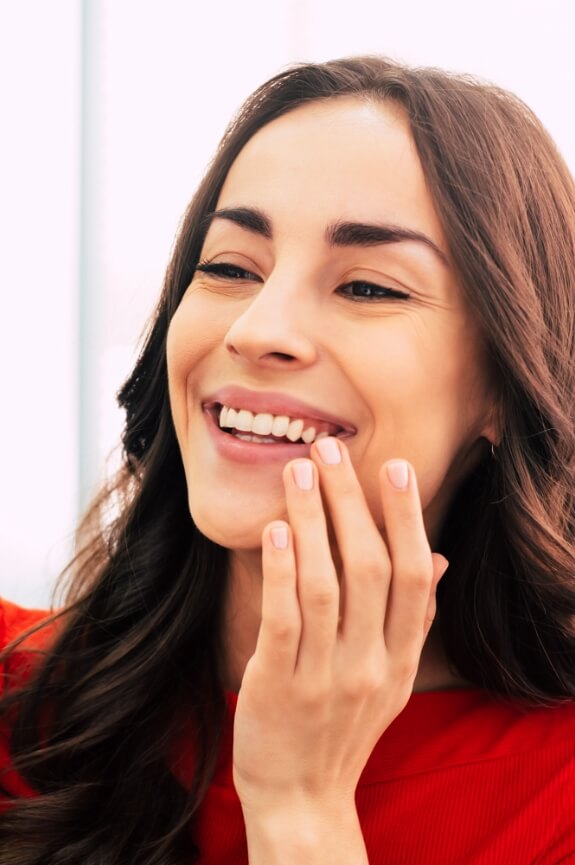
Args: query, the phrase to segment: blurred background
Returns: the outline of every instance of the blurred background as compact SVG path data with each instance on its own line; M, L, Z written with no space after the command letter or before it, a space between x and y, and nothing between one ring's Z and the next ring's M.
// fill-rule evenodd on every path
M0 329L1 424L0 429L0 594L28 607L48 605L57 574L72 552L72 535L78 516L114 461L122 420L114 396L136 357L140 338L157 297L178 223L229 119L250 90L293 61L327 59L352 53L381 53L410 63L432 65L479 75L517 92L544 121L571 168L575 171L575 122L573 118L575 5L568 0L484 0L470 5L459 0L392 2L385 0L242 0L51 0L0 0Z

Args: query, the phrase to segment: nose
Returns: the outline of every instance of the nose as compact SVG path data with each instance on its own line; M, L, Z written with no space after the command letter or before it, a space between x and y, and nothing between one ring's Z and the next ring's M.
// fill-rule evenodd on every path
M271 277L233 322L229 328L224 341L228 352L238 360L264 367L293 369L312 365L318 357L317 346L313 335L316 316L310 303L305 301L304 292L289 289L283 280Z

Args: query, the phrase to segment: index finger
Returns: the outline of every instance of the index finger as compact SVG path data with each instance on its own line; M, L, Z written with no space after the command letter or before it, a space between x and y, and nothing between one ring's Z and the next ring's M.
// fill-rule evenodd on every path
M295 669L301 635L301 615L297 595L296 568L292 534L288 523L277 521L265 527L262 537L262 614L256 648L256 652L273 672L274 677L290 677Z

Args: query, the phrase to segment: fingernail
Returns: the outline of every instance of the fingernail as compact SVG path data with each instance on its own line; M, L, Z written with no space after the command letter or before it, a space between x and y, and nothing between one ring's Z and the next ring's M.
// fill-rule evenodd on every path
M387 473L389 481L394 488L400 490L404 490L407 488L409 480L409 472L407 463L403 460L396 460L387 464Z
M302 490L310 491L313 487L313 470L311 462L307 461L301 461L293 464L292 469L294 480L297 486Z
M287 549L288 543L288 535L286 527L282 526L272 528L271 533L271 538L273 545L276 549L283 550Z
M338 464L341 462L341 452L337 441L332 437L327 437L316 441L316 448L319 453L323 463L331 465Z

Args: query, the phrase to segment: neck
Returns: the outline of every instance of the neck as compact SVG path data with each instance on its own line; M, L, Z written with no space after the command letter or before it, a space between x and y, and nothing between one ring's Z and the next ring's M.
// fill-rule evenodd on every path
M225 661L224 674L224 683L227 690L238 692L246 665L255 650L261 618L262 577L261 564L261 551L233 551L230 556L230 569L224 615L224 633L225 637L224 654ZM432 627L424 646L414 684L414 691L444 690L465 685L464 681L451 671L442 647L437 628Z

